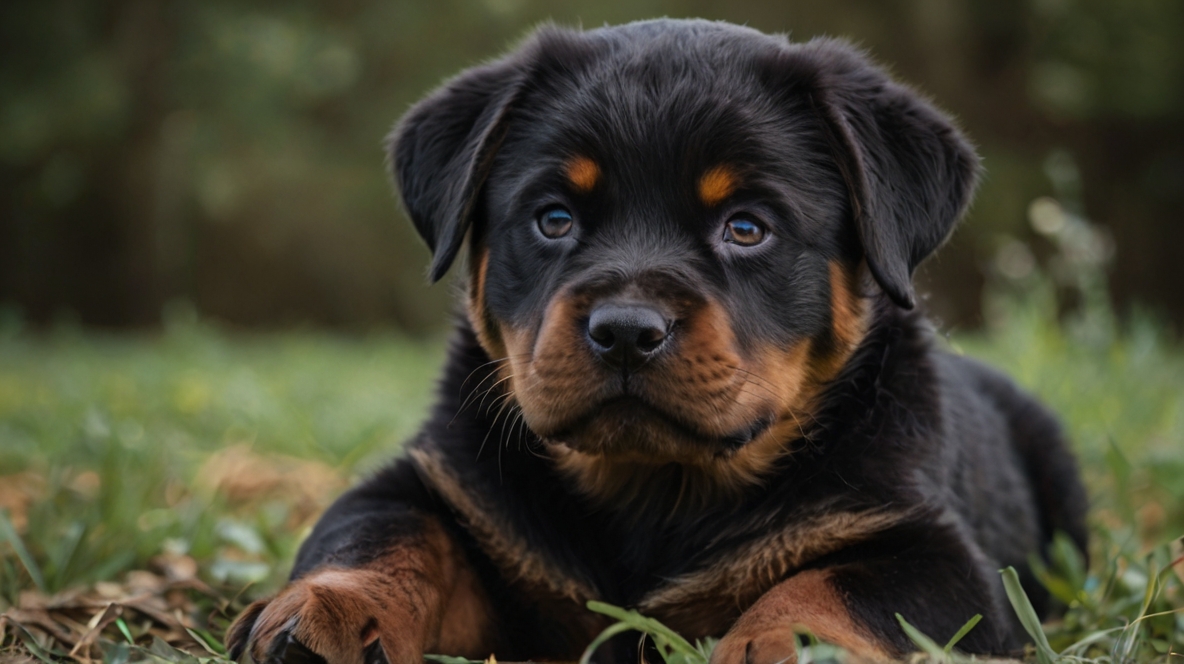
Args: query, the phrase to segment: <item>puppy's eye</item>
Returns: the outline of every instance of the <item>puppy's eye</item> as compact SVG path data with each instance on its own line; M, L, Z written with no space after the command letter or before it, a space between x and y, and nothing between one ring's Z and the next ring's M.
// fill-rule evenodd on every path
M723 241L745 247L755 246L761 243L766 239L767 231L763 224L745 213L733 217L726 223L723 235Z
M573 226L573 218L571 213L565 208L561 206L553 206L543 210L538 217L538 227L543 236L550 239L558 239L569 234Z

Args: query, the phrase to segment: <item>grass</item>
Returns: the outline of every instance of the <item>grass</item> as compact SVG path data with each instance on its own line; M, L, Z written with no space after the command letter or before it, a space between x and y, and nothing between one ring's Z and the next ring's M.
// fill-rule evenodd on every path
M114 337L62 329L42 338L14 334L0 340L0 613L7 609L37 610L51 598L79 587L126 582L131 570L151 571L159 583L201 585L183 608L194 613L193 627L213 632L213 644L221 640L222 615L207 625L207 615L235 611L228 601L249 585L248 598L270 592L282 584L295 549L320 510L357 476L381 463L417 426L428 405L435 373L442 358L442 343L415 342L388 335L351 339L299 332L273 336L231 336L199 324L174 325L158 336ZM171 637L164 620L125 624L131 640ZM57 623L72 617L85 625L87 604L103 603L104 596L83 597L52 615ZM126 600L129 593L107 588L116 597ZM17 638L9 630L4 637L10 647ZM188 644L184 633L171 641Z
M110 336L64 328L38 336L0 327L0 611L21 618L1 624L0 659L57 660L71 653L117 661L221 661L220 639L229 613L280 586L296 547L323 506L340 490L393 453L424 416L444 345L385 334L349 338L306 332L260 335L231 334L195 321L175 322L158 335ZM1042 579L1069 608L1063 619L1044 625L1031 661L1184 661L1184 629L1184 553L1176 539L1184 533L1184 349L1166 337L1160 326L1138 316L1121 331L1109 323L1089 327L1058 324L1047 312L1054 308L1038 297L1000 307L986 332L951 337L950 348L986 359L1008 372L1063 416L1081 459L1092 499L1093 551L1088 569L1068 546L1059 546ZM630 612L599 606L595 609L652 629L676 664L703 661L708 644L690 645ZM917 644L934 659L958 660L943 638ZM803 661L816 661L835 654L816 644L803 652Z

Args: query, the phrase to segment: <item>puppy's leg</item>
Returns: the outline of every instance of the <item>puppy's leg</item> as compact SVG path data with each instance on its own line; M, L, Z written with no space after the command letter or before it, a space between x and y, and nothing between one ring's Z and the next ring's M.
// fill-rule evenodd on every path
M898 624L896 613L941 644L977 613L984 617L958 646L970 653L999 654L1019 644L1010 640L1010 621L1003 617L995 588L981 559L948 531L917 534L916 546L897 546L868 543L832 566L803 571L775 586L745 611L716 647L711 664L771 664L796 662L796 634L808 631L822 640L844 647L860 661L893 661L916 649Z
M369 524L365 531L355 531L353 540L337 546L324 562L299 576L272 598L258 601L248 607L229 629L227 640L231 656L237 660L246 652L257 662L355 664L386 661L395 664L420 664L424 651L483 657L489 653L490 621L487 601L478 580L453 539L435 518L402 511L385 523Z

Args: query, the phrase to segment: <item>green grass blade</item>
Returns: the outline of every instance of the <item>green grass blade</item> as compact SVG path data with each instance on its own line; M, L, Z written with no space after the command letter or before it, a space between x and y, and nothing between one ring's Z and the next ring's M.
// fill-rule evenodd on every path
M1051 664L1059 658L1052 649L1045 634L1040 620L1024 590L1014 567L1009 566L1001 571L1006 593L1011 604L1025 629L1035 642L1037 658L1040 664Z
M1155 561L1148 556L1147 562L1148 574L1148 583L1145 589L1144 596L1140 611L1136 621L1146 615L1155 599L1160 588L1160 570Z
M1124 628L1118 639L1114 643L1111 653L1111 661L1115 664L1124 664L1130 660L1130 657L1138 642L1138 636L1140 632L1138 627L1138 623L1133 623Z
M482 660L471 660L465 657L441 655L437 654L424 654L423 659L430 662L434 662L437 664L483 664Z
M943 649L946 654L951 653L956 644L961 641L982 619L982 614L976 614L962 626L948 642Z
M1125 628L1121 627L1113 628L1092 632L1064 649L1061 654L1062 657L1071 656L1077 656L1082 652L1092 645L1102 642L1116 632L1120 632Z
M7 542L13 549L18 559L22 564L35 585L41 592L47 592L45 582L41 570L26 547L9 518L6 510L0 510L0 542Z
M60 537L55 540L52 548L48 553L48 562L43 571L49 584L56 590L68 584L70 567L78 552L79 546L85 533L85 526L79 522L73 522L68 525Z
M589 664L592 656L599 647L616 635L632 630L632 626L624 622L619 622L610 626L601 632L586 648L580 658L579 664Z
M643 616L634 610L628 610L606 603L595 601L589 601L586 605L589 610L615 618L621 622L629 624L631 628L655 637L662 637L676 651L696 661L700 660L701 654L696 648L680 635L656 620Z
M189 628L185 628L186 632L208 652L215 657L222 658L226 655L226 650L219 640L205 630Z
M1125 627L1114 645L1111 653L1113 662L1120 664L1129 661L1132 655L1137 648L1143 631L1143 622L1159 592L1161 585L1161 575L1163 570L1158 569L1156 562L1148 555L1147 562L1147 583L1138 616Z
M200 660L192 654L174 647L155 634L147 648L140 646L131 646L136 651L152 660L174 664L201 664Z
M126 623L122 617L116 618L115 623L118 628L126 640L128 644L134 645L135 641Z
M708 637L701 641L696 641L695 647L703 661L709 661L712 653L719 640L711 637Z
M945 662L949 660L948 655L934 640L906 621L904 617L897 612L895 615L902 628L909 637L918 647L922 651L938 662Z
M1075 595L1075 599L1082 596L1087 580L1088 570L1086 569L1084 557L1074 541L1063 531L1058 530L1054 535L1051 550L1051 557L1058 569L1062 571L1067 581L1073 588Z
M1108 436L1108 446L1105 451L1105 460L1115 482L1115 491L1114 496L1123 516L1129 521L1133 521L1135 515L1130 496L1131 477L1133 473L1133 466L1119 447L1113 436Z

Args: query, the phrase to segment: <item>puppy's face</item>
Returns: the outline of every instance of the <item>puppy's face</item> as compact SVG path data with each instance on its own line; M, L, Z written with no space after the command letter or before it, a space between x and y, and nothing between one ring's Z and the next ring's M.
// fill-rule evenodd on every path
M413 109L394 134L394 169L411 217L434 252L433 277L447 269L468 231L471 253L469 312L474 328L530 428L556 449L584 457L647 463L732 464L751 474L799 435L821 386L835 375L857 346L868 324L859 271L865 266L879 288L900 306L912 307L911 272L947 236L970 195L976 164L973 154L945 118L840 42L795 45L747 29L699 21L655 21L583 33L546 29L504 60L464 73Z
M706 71L679 76L688 56L659 50L637 66L595 68L557 90L533 91L524 97L493 162L485 188L483 225L475 254L471 310L491 356L508 358L502 373L530 428L545 439L585 453L656 461L711 462L766 436L782 439L799 429L816 385L830 376L858 340L862 325L861 304L852 291L852 273L859 256L846 188L828 145L821 120L804 105L781 99L754 80L739 82L736 69L694 54Z

